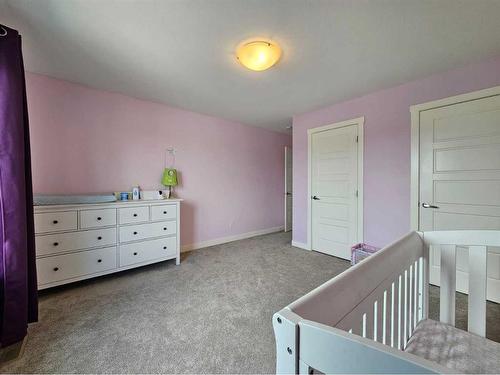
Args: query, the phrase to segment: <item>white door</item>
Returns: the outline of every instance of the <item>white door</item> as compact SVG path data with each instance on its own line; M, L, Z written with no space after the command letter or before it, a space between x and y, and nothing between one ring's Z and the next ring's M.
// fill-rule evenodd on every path
M285 147L285 188L284 192L285 196L285 232L292 230L292 180L293 182L292 175L292 149L289 147Z
M357 223L358 159L358 124L318 132L311 134L311 249L346 259L350 259L350 249L357 239Z
M419 225L420 230L489 229L500 230L500 96L493 96L420 112L420 172ZM487 295L489 300L500 302L500 251L496 248L489 248L487 268L488 275L487 286ZM467 293L468 285L468 250L460 247L457 251L457 290ZM439 271L440 255L437 251L431 250L430 282L439 286Z

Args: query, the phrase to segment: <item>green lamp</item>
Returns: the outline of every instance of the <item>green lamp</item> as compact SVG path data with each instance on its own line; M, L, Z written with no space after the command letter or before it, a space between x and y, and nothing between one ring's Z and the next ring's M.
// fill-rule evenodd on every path
M162 184L169 187L168 194L167 198L170 198L172 193L172 187L178 185L177 174L177 170L173 168L165 168L163 173L162 180Z

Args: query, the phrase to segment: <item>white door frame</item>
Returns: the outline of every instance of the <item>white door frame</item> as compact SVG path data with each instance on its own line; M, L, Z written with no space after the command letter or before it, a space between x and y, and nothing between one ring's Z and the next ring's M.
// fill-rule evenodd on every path
M364 117L360 117L356 118L319 127L313 128L307 130L308 138L308 160L307 164L308 174L307 213L307 238L306 249L312 250L312 237L311 239L312 227L311 204L312 176L311 172L312 168L312 135L316 133L328 130L350 126L357 125L358 129L358 145L357 160L358 174L357 178L358 184L357 226L357 238L356 242L363 242L363 207L364 203L363 194L363 160L364 138Z
M287 184L288 174L287 169L288 171L287 154L288 150L290 150L290 154L293 161L293 152L291 147L289 146L285 146L284 150L285 154L285 174L284 191L285 195L284 204L284 219L285 217L284 230L286 232L292 230L292 229L287 227L287 216L288 211L287 209L288 197L287 192L288 194ZM292 190L293 188L293 171L292 173ZM293 229L293 215L292 217L292 227ZM293 193L292 195L292 203L293 201ZM292 209L291 206L290 209Z
M485 98L500 95L500 86L490 88L481 90L459 95L420 104L416 105L410 106L411 120L411 176L410 199L410 220L411 230L419 231L419 196L420 178L419 174L420 144L420 112L432 109Z

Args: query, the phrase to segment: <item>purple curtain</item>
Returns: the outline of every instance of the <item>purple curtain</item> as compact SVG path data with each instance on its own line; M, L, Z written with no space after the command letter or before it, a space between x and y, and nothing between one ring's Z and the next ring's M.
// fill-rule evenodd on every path
M34 239L33 204L29 134L24 69L21 48L21 38L17 31L0 25L0 252L0 343L2 347L12 344L23 339L26 334L28 322L37 321L38 309Z

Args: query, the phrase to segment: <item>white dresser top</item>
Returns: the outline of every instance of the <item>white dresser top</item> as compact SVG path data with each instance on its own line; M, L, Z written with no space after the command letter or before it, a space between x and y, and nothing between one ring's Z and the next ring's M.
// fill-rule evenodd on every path
M174 204L179 203L183 201L183 199L170 198L172 199L144 200L145 199L135 200L121 201L101 203L72 204L56 205L42 205L34 206L34 212L55 211L64 211L78 209L90 209L94 208L98 209L105 208L116 208L131 207L145 205L157 205Z

